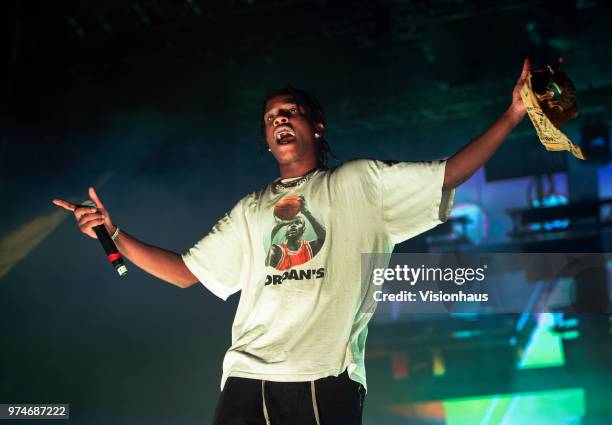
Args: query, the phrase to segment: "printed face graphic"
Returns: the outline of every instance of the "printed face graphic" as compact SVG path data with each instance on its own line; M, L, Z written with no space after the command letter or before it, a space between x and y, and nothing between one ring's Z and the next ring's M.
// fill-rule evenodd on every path
M305 225L304 221L301 217L297 217L288 225L286 233L286 239L291 240L300 239L303 234L305 229Z
M275 204L273 211L274 225L270 234L270 241L267 247L268 252L265 264L282 271L307 263L319 252L324 243L326 235L325 227L317 220L308 208L304 196L296 194L292 194L284 197Z

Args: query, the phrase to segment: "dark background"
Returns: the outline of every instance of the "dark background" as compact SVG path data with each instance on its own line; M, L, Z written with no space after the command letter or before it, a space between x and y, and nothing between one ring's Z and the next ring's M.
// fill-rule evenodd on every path
M580 124L611 121L610 5L603 1L350 1L172 1L166 0L37 2L24 0L3 2L3 71L1 91L0 191L3 268L0 280L0 402L70 403L72 423L179 424L209 423L218 396L222 357L230 342L231 324L238 296L224 303L200 285L181 291L131 267L128 277L120 280L106 263L98 244L80 234L68 213L60 217L50 198L85 199L87 186L94 185L117 225L147 242L180 252L192 246L241 196L266 184L277 176L276 163L260 146L260 111L264 93L289 83L313 92L324 104L328 117L327 139L340 162L357 157L405 160L435 159L448 156L484 129L509 106L511 92L526 56L538 67L565 56L565 68L579 92L580 117L566 131L577 136ZM503 236L509 230L498 203L512 196L511 206L526 204L521 188L513 195L483 182L482 175L458 191L458 200L476 200L493 208L491 237ZM532 149L541 149L527 118L512 136L532 139ZM600 181L609 183L609 170L601 168Z

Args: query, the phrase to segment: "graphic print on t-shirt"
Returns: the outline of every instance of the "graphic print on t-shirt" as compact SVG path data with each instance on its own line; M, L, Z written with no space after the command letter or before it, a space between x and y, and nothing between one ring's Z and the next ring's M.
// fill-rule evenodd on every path
M266 265L272 266L281 272L306 263L316 256L325 242L326 230L322 223L315 218L307 207L304 195L292 194L284 197L276 203L273 210L274 224L270 234L270 241L267 252Z

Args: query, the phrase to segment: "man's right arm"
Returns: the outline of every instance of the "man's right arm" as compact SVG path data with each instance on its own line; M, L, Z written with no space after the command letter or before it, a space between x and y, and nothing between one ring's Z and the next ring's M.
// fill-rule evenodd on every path
M121 230L115 239L115 243L123 256L148 273L178 287L186 288L198 282L198 280L187 267L179 254L142 242ZM74 213L81 232L93 238L97 238L92 228L98 225L104 224L109 234L113 234L117 228L112 222L110 216L93 188L89 188L89 195L92 201L96 204L96 208L85 206L76 205L60 199L54 199L52 203Z
M144 271L167 282L182 288L187 288L198 282L198 278L194 276L185 264L180 255L175 252L163 249L140 241L122 230L115 239L115 243L121 254Z

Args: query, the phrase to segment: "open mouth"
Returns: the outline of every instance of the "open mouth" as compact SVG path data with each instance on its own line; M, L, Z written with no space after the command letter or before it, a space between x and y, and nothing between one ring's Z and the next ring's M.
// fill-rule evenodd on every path
M278 144L283 145L289 144L295 140L295 132L290 127L286 126L282 126L275 130L275 138Z

